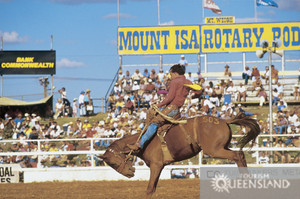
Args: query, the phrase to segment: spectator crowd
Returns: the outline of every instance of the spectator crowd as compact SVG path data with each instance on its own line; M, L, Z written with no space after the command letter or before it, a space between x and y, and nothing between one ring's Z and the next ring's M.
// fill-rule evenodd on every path
M150 73L146 68L142 73L137 68L134 73L119 71L118 78L107 100L108 111L105 120L89 122L88 118L82 119L74 117L80 116L89 116L93 114L93 103L89 89L80 92L78 99L74 97L72 105L68 100L65 87L59 91L61 95L56 104L54 117L47 123L35 113L14 113L15 118L8 114L0 122L0 139L4 140L13 139L19 141L6 144L0 143L0 151L25 152L38 150L37 139L45 139L40 146L42 151L58 151L91 150L90 141L82 141L64 140L64 138L95 138L92 146L94 150L103 150L111 144L112 140L106 138L121 138L125 136L141 132L146 123L147 111L151 106L163 100L168 91L168 87L171 81L168 71L160 70L158 74L153 68ZM247 66L242 76L245 82L235 86L231 78L232 74L226 64L223 78L216 84L203 78L199 72L195 78L189 71L186 75L187 79L202 87L202 91L191 91L186 100L185 105L179 110L182 117L190 118L205 115L210 115L225 119L233 117L240 112L250 115L254 113L245 111L241 104L241 100L246 101L247 92L256 92L256 96L260 97L260 107L267 101L267 95L263 86L268 83L269 74L267 70L262 76L255 65L252 69L252 73ZM272 66L272 77L274 81L273 104L278 110L273 116L274 124L274 133L279 134L298 134L300 127L299 116L300 112L295 110L289 110L284 99L283 85L279 82L278 71ZM85 166L91 165L91 161L95 161L97 166L101 164L101 159L97 156L87 155L83 157L76 155L53 155L43 157L41 162L43 166L74 166L78 165ZM0 163L22 163L24 167L37 166L37 156L0 156ZM265 147L270 146L270 143L286 147L296 146L299 137L288 136L281 138L273 136L273 140L265 139L261 144ZM73 116L75 120L61 126L57 124L56 119L64 116ZM259 121L263 135L268 133L268 121ZM292 161L291 157L276 154L281 161ZM299 87L295 86L298 90L293 92L295 99L299 96ZM57 139L57 142L50 142L50 139ZM245 133L245 129L241 129L241 133ZM186 59L183 63L188 66ZM251 86L247 85L251 80ZM293 160L299 161L299 157ZM265 80L264 85L261 78Z

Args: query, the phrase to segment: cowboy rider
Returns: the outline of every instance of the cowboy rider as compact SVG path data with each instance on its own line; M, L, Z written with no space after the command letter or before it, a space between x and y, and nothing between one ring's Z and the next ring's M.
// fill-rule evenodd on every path
M175 64L170 68L171 82L170 81L169 91L164 100L157 105L158 108L164 107L162 113L170 117L174 118L179 112L180 107L183 105L188 94L189 94L190 88L184 85L190 85L193 83L185 78L184 73L185 75L185 70L183 66L179 64ZM134 151L138 151L144 148L145 143L151 139L155 134L158 127L163 125L166 120L159 115L153 119L148 127L147 131L142 135L140 140L136 143L132 145L127 145L130 149Z

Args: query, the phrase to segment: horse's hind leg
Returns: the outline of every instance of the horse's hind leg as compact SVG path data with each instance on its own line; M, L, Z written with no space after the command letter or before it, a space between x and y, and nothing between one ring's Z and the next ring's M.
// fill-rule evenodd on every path
M146 196L147 199L150 199L153 194L156 190L157 182L158 184L159 177L164 166L162 164L158 164L152 163L150 166L150 178L147 189Z
M227 159L235 161L239 168L240 167L247 167L247 165L243 151L232 151L228 149L220 149L213 152L209 153L206 153L211 156L211 157Z

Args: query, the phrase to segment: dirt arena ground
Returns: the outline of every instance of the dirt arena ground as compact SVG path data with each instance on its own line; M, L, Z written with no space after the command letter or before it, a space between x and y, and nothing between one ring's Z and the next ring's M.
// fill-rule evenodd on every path
M69 199L67 198L77 199L139 199L144 197L145 192L147 185L147 181L99 181L97 182L57 182L35 183L31 183L23 184L25 183L11 184L0 184L0 198L3 199L54 199ZM180 199L184 198L191 199L200 199L200 179L173 179L171 180L159 180L156 192L153 197L155 199Z

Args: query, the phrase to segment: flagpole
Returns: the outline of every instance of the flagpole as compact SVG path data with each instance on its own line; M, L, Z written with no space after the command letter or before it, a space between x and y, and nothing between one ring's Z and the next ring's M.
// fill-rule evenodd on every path
M203 21L203 25L205 23L204 12L204 1L206 0L202 0L202 13Z
M255 16L255 22L257 22L257 17L256 6L257 8L256 1L258 0L254 0L254 4Z
M118 27L119 27L120 16L119 9L119 0L117 0L117 13Z

